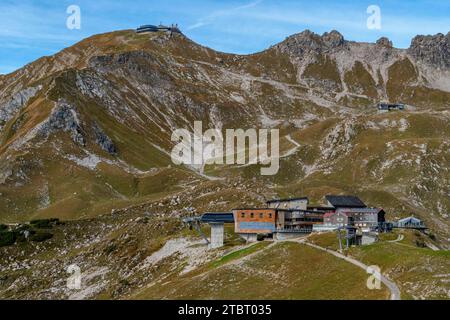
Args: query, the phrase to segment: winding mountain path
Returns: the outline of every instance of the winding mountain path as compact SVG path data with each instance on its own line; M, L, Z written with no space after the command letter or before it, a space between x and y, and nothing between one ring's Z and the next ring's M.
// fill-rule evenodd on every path
M363 263L357 260L350 257L348 257L339 253L335 251L329 250L313 244L308 242L302 241L301 243L306 245L328 253L333 255L338 258L342 259L359 267L365 271L367 271L369 267ZM400 291L398 287L394 282L390 280L385 276L381 274L381 282L390 290L391 294L391 300L401 300L401 295Z
M400 234L396 240L387 241L391 243L395 243L403 241L405 237L404 236L403 234Z

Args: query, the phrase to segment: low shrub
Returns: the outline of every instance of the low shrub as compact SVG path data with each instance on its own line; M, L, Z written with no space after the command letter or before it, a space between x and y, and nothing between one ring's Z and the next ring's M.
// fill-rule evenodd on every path
M22 225L21 225L16 228L15 227L15 231L20 232L29 231L33 230L33 227L29 225L25 224L24 224Z
M110 244L106 247L104 251L106 254L110 254L117 250L118 248L116 244L112 243L113 244Z
M263 234L258 234L257 237L257 241L264 241L267 237L267 235Z
M423 240L421 239L416 239L415 242L416 246L420 248L426 248L427 246Z
M55 225L60 224L60 223L59 219L41 219L37 220L33 220L29 223L34 227L40 229L50 229Z
M16 235L16 241L22 243L27 241L32 235L36 234L36 231L27 229L23 230L21 229L19 229L14 231Z
M6 225L2 224L0 224L0 232L3 231L9 230L8 229L8 227Z
M14 232L5 231L1 231L3 232L0 232L0 247L4 247L14 245L16 241L16 236Z
M43 242L53 238L53 234L52 233L44 232L38 232L30 236L30 241L35 242Z

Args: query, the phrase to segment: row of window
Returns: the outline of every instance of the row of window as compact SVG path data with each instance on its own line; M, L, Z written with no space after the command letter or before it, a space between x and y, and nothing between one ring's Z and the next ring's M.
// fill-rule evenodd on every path
M336 221L339 222L343 222L344 220L344 218L337 218ZM360 217L359 220L361 221L365 221L365 218L364 217ZM331 221L331 220L329 217L327 220Z
M251 217L249 218L254 219L258 214L252 213L246 214L248 213L242 212L241 214L241 218L244 219L248 217ZM273 213L269 213L266 215L265 213L259 213L259 216L260 219L263 219L267 217L267 215L270 220L271 219L273 218Z
M355 224L355 227L367 227L370 225L366 224ZM330 222L327 222L323 224L326 226L334 226L336 225ZM342 223L338 223L337 225L341 227L343 227L346 225Z
M314 217L310 217L306 216L307 217L299 218L294 218L288 219L290 218L285 219L287 223L288 222L323 222L323 219Z

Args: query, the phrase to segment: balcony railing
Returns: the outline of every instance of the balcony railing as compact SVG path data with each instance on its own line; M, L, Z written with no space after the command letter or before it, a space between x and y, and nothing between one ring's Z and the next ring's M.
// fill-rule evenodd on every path
M277 229L276 232L279 233L290 233L307 234L312 233L313 229L311 228L307 229Z

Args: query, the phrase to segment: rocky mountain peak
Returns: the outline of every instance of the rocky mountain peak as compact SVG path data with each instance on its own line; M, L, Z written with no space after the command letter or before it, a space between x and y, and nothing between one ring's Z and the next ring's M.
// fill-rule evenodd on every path
M410 47L408 50L409 53L417 59L421 61L438 67L445 68L450 68L450 32L445 35L441 33L434 35L429 35L425 36L421 35L417 36L413 39Z
M295 55L303 55L304 53L313 52L320 53L329 51L334 49L343 47L346 42L342 34L335 30L328 32L324 33L322 36L310 31L311 30L306 30L302 32L289 37L283 42L276 46L283 52L286 52Z
M334 30L329 33L324 33L322 37L322 42L323 40L324 45L330 48L336 48L341 46L344 45L345 41L345 40L342 34L335 30Z
M377 40L376 44L379 46L390 48L393 48L393 42L391 41L386 37L381 37L381 38Z

